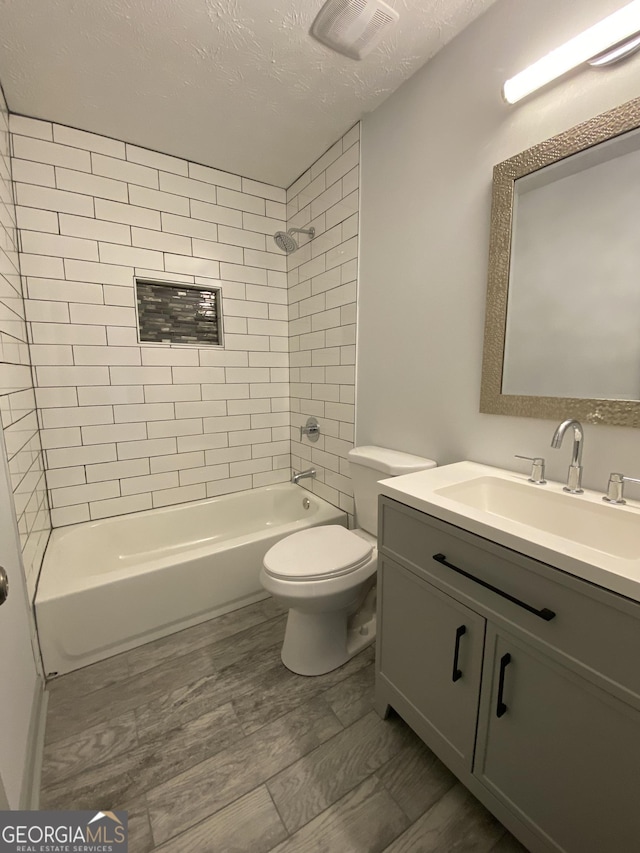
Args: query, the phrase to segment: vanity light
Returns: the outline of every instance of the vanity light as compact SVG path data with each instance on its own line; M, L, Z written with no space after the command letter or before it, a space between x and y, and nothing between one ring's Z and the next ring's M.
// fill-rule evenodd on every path
M582 64L593 60L593 64L608 64L626 56L631 52L640 48L640 41L637 37L640 33L640 0L633 1L556 49L504 83L503 96L508 103L513 104L550 82Z

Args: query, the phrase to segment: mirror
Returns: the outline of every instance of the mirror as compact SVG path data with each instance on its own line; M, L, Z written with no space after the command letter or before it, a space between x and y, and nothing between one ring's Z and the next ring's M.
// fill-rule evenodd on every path
M640 426L640 135L640 97L531 148L494 168L490 251L480 412L557 419L575 417L593 423Z

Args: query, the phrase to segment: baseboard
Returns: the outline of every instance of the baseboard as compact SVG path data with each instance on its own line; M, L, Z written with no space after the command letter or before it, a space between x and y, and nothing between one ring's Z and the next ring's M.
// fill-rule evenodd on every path
M20 799L20 810L37 810L39 806L40 785L44 746L47 707L49 694L45 689L44 679L38 677L34 691L28 739L28 751L25 772Z

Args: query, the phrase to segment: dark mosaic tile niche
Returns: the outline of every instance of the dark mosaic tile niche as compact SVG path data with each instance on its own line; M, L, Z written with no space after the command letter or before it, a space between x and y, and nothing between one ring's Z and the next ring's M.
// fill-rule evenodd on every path
M222 345L220 301L220 289L205 289L181 284L161 283L136 279L139 335L141 342L215 345Z

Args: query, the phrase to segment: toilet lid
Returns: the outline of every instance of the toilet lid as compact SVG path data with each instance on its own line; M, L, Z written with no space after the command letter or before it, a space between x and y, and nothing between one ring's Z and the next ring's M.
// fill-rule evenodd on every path
M290 535L274 545L265 555L264 566L267 572L275 577L292 580L316 580L346 574L362 566L370 559L373 548L371 544L340 525L327 525L306 529Z

